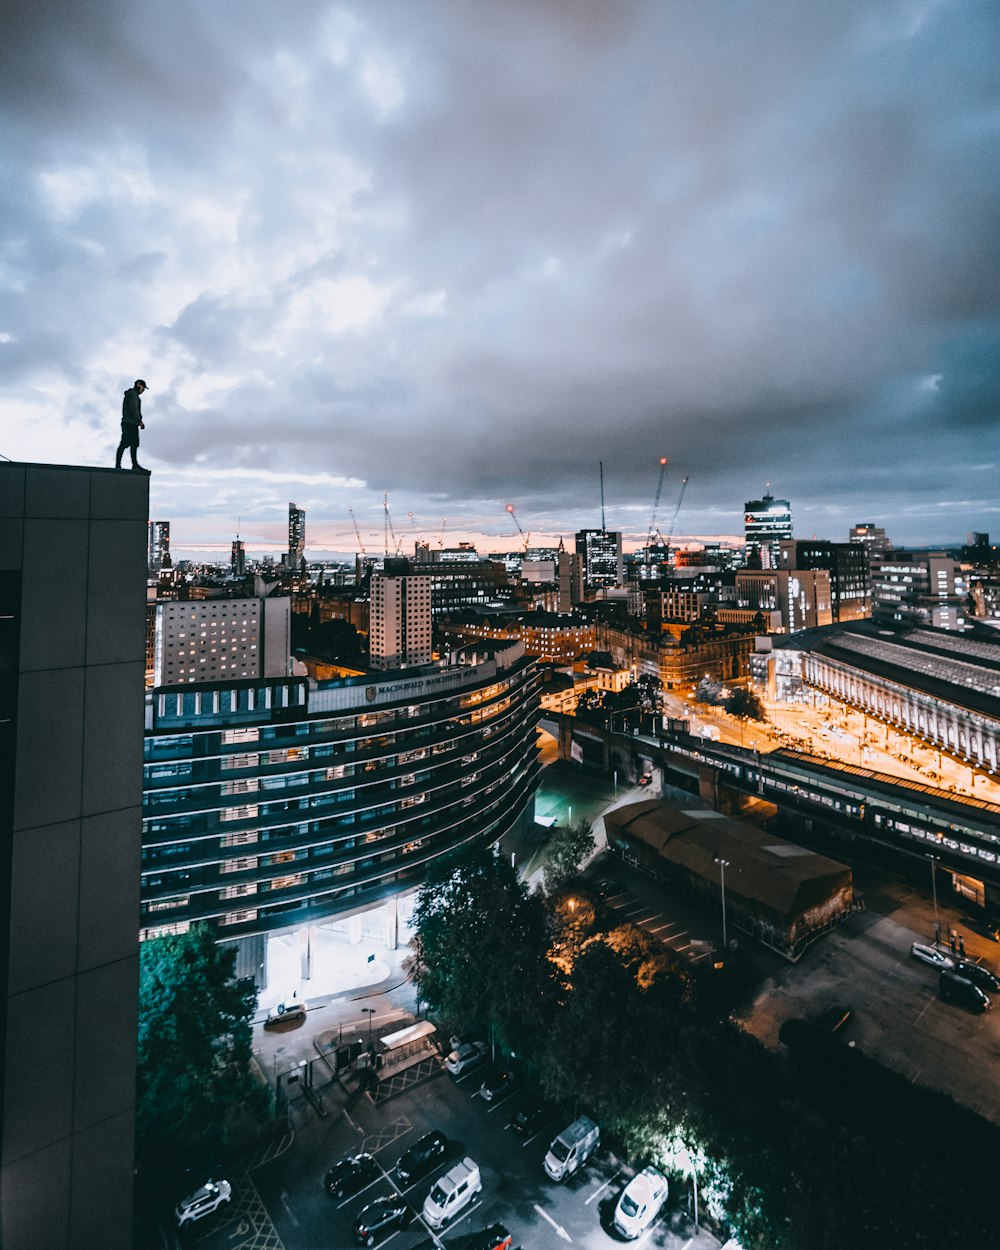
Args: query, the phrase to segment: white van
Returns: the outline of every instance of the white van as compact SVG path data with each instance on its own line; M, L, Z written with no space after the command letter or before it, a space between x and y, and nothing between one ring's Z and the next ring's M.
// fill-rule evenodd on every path
M551 1144L543 1163L546 1172L552 1180L561 1181L581 1167L598 1147L600 1140L600 1132L598 1127L589 1117L581 1116L560 1134Z
M424 1202L422 1213L424 1219L431 1229L438 1230L468 1205L482 1189L479 1165L467 1156L463 1161L457 1163L434 1183Z

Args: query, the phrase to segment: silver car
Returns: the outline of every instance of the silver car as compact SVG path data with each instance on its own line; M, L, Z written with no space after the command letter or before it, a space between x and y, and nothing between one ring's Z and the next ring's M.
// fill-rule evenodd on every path
M953 969L954 961L947 955L935 947L925 944L914 942L911 946L911 955L922 962L937 969Z
M175 1215L179 1227L198 1220L210 1214L231 1201L231 1184L225 1180L217 1182L208 1180L205 1184L177 1204Z

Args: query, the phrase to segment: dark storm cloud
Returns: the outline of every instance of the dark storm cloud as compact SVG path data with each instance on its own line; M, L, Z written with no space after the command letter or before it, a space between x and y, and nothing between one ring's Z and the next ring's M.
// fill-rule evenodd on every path
M19 420L18 454L34 459L53 394L73 393L81 458L103 419L111 444L122 379L151 374L149 446L166 474L176 516L240 505L261 519L311 473L312 518L377 517L384 489L415 510L477 517L507 535L504 502L515 500L526 527L568 532L598 511L597 462L604 461L609 520L644 535L661 455L671 458L661 515L690 475L679 532L738 531L743 502L766 488L792 499L799 529L842 538L853 521L883 519L899 541L959 537L995 512L1000 331L1000 65L996 8L985 0L678 2L387 0L371 5L113 2L10 7L0 77L3 245L0 255L0 393ZM248 475L239 487L213 476L223 464Z

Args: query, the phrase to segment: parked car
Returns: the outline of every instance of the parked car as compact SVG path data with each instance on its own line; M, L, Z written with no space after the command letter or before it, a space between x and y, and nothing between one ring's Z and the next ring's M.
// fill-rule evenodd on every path
M489 1102L498 1101L507 1096L514 1088L516 1084L516 1076L512 1070L505 1068L496 1068L487 1074L480 1087L480 1094L484 1100Z
M986 966L965 961L957 961L954 969L955 973L969 980L986 993L993 993L1000 992L1000 981Z
M353 1234L358 1243L367 1247L375 1246L376 1241L387 1233L397 1231L406 1227L414 1217L414 1212L401 1196L395 1194L378 1198L363 1207L353 1225Z
M307 1002L297 999L279 1003L270 1010L264 1024L268 1026L281 1022L305 1018L307 1010Z
M604 878L598 880L595 884L595 891L599 898L603 899L623 893L623 886L619 881L609 878Z
M526 1137L532 1136L544 1123L548 1119L549 1109L545 1103L536 1098L529 1098L524 1103L513 1118L511 1125L515 1132Z
M488 1051L487 1043L481 1041L472 1041L463 1043L449 1054L445 1061L445 1067L453 1075L458 1076L484 1062Z
M639 785L644 787L649 786L652 782L653 778L651 773L646 772L641 774L639 778Z
M921 943L915 942L911 944L911 955L922 962L938 969L953 969L955 961L935 947Z
M461 1245L461 1250L510 1250L513 1240L512 1235L503 1224L498 1223L486 1227L470 1235Z
M438 1130L432 1130L424 1135L407 1150L398 1160L396 1166L397 1175L402 1184L408 1185L419 1179L436 1166L446 1156L449 1144L446 1135Z
M378 1164L370 1154L365 1152L345 1158L327 1170L323 1179L323 1184L329 1195L335 1198L345 1198L357 1193L368 1184L382 1174Z
M989 1010L992 1004L988 995L977 985L967 978L950 969L942 969L939 978L939 995L945 1002L955 1002L972 1010L981 1011Z
M657 1168L649 1166L633 1177L622 1192L614 1212L613 1221L615 1230L625 1238L634 1239L647 1229L661 1209L668 1195L668 1180Z
M179 1227L196 1221L210 1214L230 1202L232 1193L230 1182L225 1180L217 1181L209 1180L178 1203L174 1212Z
M422 1214L424 1222L433 1230L439 1230L469 1205L482 1190L481 1169L469 1156L451 1166L447 1173L435 1181L423 1203Z

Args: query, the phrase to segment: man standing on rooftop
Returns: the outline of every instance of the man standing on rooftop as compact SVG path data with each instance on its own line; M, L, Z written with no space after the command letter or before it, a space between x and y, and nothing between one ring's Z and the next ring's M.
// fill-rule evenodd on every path
M137 378L132 387L124 391L121 425L121 440L116 453L116 469L120 469L123 453L127 447L130 453L133 471L148 473L149 471L138 464L136 453L139 445L139 429L145 429L141 411L141 395L147 388L145 381Z

